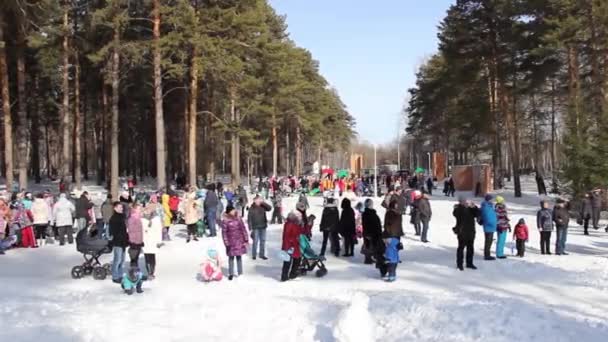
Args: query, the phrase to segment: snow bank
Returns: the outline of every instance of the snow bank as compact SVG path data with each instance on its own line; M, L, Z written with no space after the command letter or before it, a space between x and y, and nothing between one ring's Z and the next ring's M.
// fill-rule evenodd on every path
M369 312L369 297L361 292L356 292L353 296L350 305L339 315L338 322L333 332L335 338L337 342L349 342L370 341L374 341L374 321Z

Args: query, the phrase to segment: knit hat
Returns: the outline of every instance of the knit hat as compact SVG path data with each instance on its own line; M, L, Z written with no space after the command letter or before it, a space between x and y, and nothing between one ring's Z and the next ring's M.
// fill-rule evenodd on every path
M497 196L496 199L496 203L499 204L504 204L505 201L503 197L501 196Z
M485 198L485 201L491 201L493 198L494 197L490 194L486 194L484 198Z

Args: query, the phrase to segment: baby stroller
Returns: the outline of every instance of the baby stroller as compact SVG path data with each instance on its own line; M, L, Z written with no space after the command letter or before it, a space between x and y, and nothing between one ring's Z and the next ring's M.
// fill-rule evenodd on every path
M302 233L299 237L300 248L302 256L302 260L299 267L299 275L306 275L307 272L310 272L317 268L315 275L320 278L326 275L328 271L324 264L325 258L316 254L310 245L310 242L307 236Z
M73 279L79 279L92 274L94 279L99 280L104 280L111 271L111 266L107 263L103 265L98 260L101 255L111 253L112 251L107 240L101 238L99 234L95 236L91 236L88 229L83 229L77 233L76 240L76 247L78 252L82 253L85 261L82 265L74 266L71 271L71 275Z

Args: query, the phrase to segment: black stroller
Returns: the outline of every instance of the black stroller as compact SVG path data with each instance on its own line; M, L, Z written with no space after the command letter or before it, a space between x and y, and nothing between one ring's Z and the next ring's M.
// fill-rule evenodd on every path
M72 279L79 279L92 274L94 279L99 280L104 280L111 271L111 265L107 263L103 265L98 260L101 255L111 253L112 251L108 241L101 238L99 234L91 236L88 229L83 229L77 233L76 242L77 251L83 254L85 262L81 265L72 267L71 273Z

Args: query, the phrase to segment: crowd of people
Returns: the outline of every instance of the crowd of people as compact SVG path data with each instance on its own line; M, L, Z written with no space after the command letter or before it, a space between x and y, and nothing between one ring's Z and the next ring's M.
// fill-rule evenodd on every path
M49 190L34 195L28 192L13 193L10 202L0 198L0 254L13 247L38 248L50 243L74 244L74 232L85 230L91 235L109 241L113 258L111 268L112 281L122 286L126 293L142 292L143 279L153 280L156 276L157 251L170 239L170 231L177 223L187 226L186 244L204 237L215 237L219 226L228 261L228 280L243 276L243 256L251 250L251 260L267 260L266 240L269 224L283 224L282 249L286 256L281 272L281 282L297 278L304 253L300 239L311 241L316 217L307 213L310 207L308 201L311 187L323 190L313 193L324 197L323 212L318 226L322 236L319 257L324 259L328 251L336 257L349 258L355 256L355 246L361 244L360 252L364 257L364 264L375 265L382 279L389 282L395 281L397 269L400 262L399 251L403 249L404 218L407 214L414 233L422 243L429 243L432 215L430 199L435 183L431 177L412 176L408 178L382 178L388 190L380 205L386 209L383 219L379 217L372 199L359 200L369 179L345 177L334 179L301 178L289 177L260 180L251 203L244 187L226 188L220 183L209 184L203 190L192 186L183 192L170 189L149 193L129 185L116 201L109 195L83 193L77 198L71 198L64 192L55 197ZM465 197L459 197L453 211L456 222L453 231L457 238L456 265L458 269L476 269L474 262L474 245L477 225L483 226L484 235L484 260L506 259L505 249L509 233L513 233L517 255L523 258L530 233L527 223L521 217L513 227L504 197L487 194L479 207ZM541 201L536 224L540 237L540 254L551 254L551 234L556 231L554 254L567 255L566 247L570 215L568 202L558 198L552 209L548 201ZM588 234L589 224L598 230L601 199L598 190L585 195L581 205L579 222ZM202 280L222 280L222 259L213 245L206 252L201 268ZM300 192L295 208L284 216L282 196ZM444 183L444 195L454 196L454 182L450 176ZM144 263L143 271L139 269L141 253ZM129 267L124 269L125 257L129 256ZM496 239L495 257L490 251ZM270 222L267 216L272 211Z

